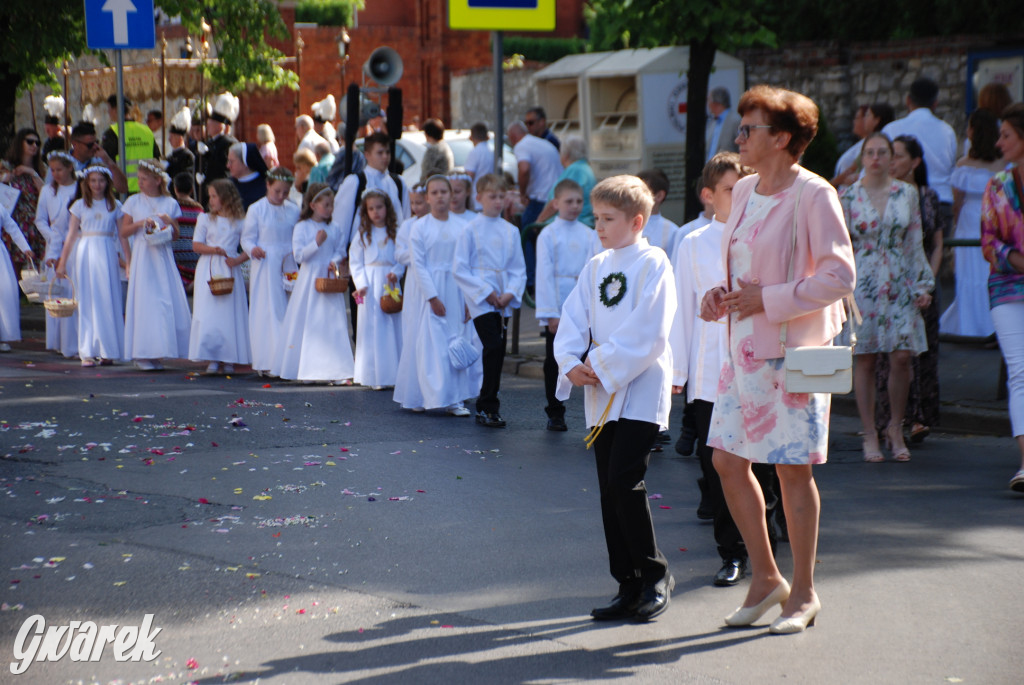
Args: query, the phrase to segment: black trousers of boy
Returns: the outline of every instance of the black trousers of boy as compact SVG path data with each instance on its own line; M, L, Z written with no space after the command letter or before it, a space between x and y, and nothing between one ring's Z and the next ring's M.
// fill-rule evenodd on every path
M714 404L703 400L694 400L692 404L696 423L698 443L696 448L705 482L704 502L714 514L713 525L715 539L720 557L725 561L736 559L746 561L748 557L744 542L726 503L719 475L713 465L713 450L707 443ZM775 510L779 503L774 465L756 463L752 465L752 473L760 485L766 505L766 519L770 543L773 554L776 550L776 534L772 519Z
M656 424L637 420L620 419L605 424L594 445L603 522L611 573L620 585L620 589L638 589L644 585L656 583L668 574L667 560L657 547L646 487L644 480L652 446L660 428Z
M480 393L476 403L476 410L488 413L498 413L500 404L498 396L507 340L507 319L497 312L490 312L474 318L474 325L483 347L482 355L483 377Z
M545 392L547 403L545 410L548 418L555 418L564 419L565 411L564 403L556 398L555 394L559 370L558 365L554 357L553 346L555 335L549 328L545 327L545 357L543 367Z

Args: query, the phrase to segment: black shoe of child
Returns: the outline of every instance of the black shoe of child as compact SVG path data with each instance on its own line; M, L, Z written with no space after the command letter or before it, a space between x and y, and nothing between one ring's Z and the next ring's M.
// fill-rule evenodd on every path
M506 427L506 422L497 412L489 413L481 411L478 411L475 419L477 424L492 428L502 428Z
M662 444L669 444L671 441L671 437L668 431L660 431L656 439L656 442Z
M564 432L568 430L564 419L560 417L550 417L547 422L547 430L549 431Z
M682 456L691 456L694 452L696 440L696 434L691 430L684 427L683 432L675 444L675 451Z

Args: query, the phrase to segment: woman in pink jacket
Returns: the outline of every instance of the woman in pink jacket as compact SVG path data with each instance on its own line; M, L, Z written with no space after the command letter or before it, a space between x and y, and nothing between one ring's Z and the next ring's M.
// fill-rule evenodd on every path
M821 606L813 584L820 503L811 465L826 462L830 395L785 392L782 337L788 346L826 345L840 332L845 315L840 300L853 291L855 279L853 251L836 193L828 181L798 166L799 157L817 132L818 108L809 98L794 92L762 85L745 92L737 108L742 117L736 140L742 162L758 172L739 181L733 189L733 210L722 235L726 281L703 296L701 317L708 321L728 317L729 353L722 370L708 443L714 449L714 464L721 477L727 503L743 537L751 563L751 584L744 603L724 620L729 627L751 625L778 603L783 613L769 626L772 633L799 633L812 624ZM751 462L776 464L794 559L792 588L777 568L769 544L763 496L751 470Z

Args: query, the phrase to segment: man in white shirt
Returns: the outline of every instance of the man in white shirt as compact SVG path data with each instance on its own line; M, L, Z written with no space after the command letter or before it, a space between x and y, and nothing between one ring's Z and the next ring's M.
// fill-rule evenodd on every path
M477 197L477 182L483 176L494 171L494 156L493 149L488 145L489 133L486 124L479 122L472 124L470 130L470 140L474 145L465 162L464 169L466 173L473 178L473 185L472 194L475 211L479 212L483 208Z
M938 87L936 82L926 77L920 77L912 83L906 99L909 114L886 125L882 130L891 140L901 135L910 135L915 137L923 148L924 158L928 171L928 183L936 192L940 201L940 220L944 237L949 236L952 228L952 207L953 197L950 178L957 159L957 137L952 127L934 115L932 111L937 101Z
M538 219L547 202L552 190L563 170L558 149L546 140L530 134L525 124L521 121L516 121L508 127L507 134L517 161L518 181L522 201L525 207L521 219L521 229L524 230ZM528 235L524 241L524 253L527 271L527 292L532 296L535 279L536 246L536 234ZM532 302L528 299L527 304L532 306Z
M295 122L296 140L298 141L297 150L308 149L315 154L315 149L317 144L322 142L330 146L328 142L314 130L314 120L308 115L303 114L296 118Z

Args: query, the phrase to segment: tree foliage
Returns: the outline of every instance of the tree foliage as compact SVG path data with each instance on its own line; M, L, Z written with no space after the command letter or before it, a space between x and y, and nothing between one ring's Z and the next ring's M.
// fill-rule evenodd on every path
M697 197L695 183L701 174L705 157L705 130L706 114L703 105L707 98L708 82L717 50L729 51L758 45L771 46L776 45L776 34L760 20L761 12L770 0L639 0L589 0L585 11L591 29L592 49L596 51L629 48L646 48L667 45L686 45L690 47L689 56L687 101L691 104L687 112L686 155L686 216L688 220L703 210Z

